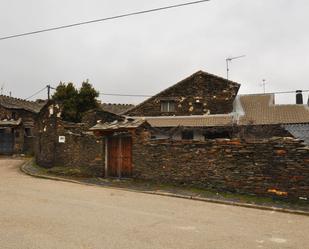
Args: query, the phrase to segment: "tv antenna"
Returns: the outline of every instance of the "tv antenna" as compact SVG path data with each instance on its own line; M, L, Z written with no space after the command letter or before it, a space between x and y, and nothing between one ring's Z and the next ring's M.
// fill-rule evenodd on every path
M3 83L1 86L0 90L1 94L2 96L3 94L5 84Z
M265 95L266 91L266 86L267 82L266 84L266 79L262 79L262 83L260 83L260 86L264 87L263 88L263 92Z
M231 61L237 59L247 56L245 55L240 55L242 56L230 57L226 58L226 65L227 75L227 79L229 79L229 70L230 72L229 63L233 62Z

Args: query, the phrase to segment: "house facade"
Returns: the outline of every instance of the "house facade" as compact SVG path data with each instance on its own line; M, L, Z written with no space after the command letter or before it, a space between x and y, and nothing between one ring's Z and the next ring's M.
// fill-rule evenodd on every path
M309 197L309 149L302 139L309 123L309 112L308 105L303 104L283 105L275 105L273 95L237 95L240 85L214 75L199 71L140 104L125 113L126 120L103 123L99 123L91 129L97 136L104 138L105 150L104 175L112 177L132 177L146 180L196 186L235 192L263 195L271 195L277 191L291 198ZM302 137L295 135L302 133Z
M46 101L39 101L33 102L7 96L1 95L0 98L0 154L4 154L7 155L25 153L32 154L34 150L34 141L36 134L36 121L39 116L41 109L46 105Z

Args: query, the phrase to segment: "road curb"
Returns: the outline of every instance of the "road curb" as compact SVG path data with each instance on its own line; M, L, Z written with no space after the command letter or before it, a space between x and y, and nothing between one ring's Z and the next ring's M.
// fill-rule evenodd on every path
M192 200L205 202L225 205L242 207L246 208L257 209L267 211L279 212L284 213L299 215L305 216L309 216L309 212L305 211L289 209L282 208L270 207L259 205L246 203L242 203L222 200L190 196L170 193L164 192L149 191L135 190L123 188L119 188L110 186L105 186L92 183L88 183L80 181L68 179L60 177L50 176L40 174L36 174L28 171L25 167L33 163L33 160L28 160L20 166L20 170L25 174L37 178L51 180L71 183L83 185L100 187L131 192L139 193L156 195L161 196L178 198Z

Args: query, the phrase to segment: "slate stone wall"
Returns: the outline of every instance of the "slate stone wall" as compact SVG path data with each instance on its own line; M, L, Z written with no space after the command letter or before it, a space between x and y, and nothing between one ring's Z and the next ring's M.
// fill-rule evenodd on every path
M104 142L102 138L97 138L91 133L86 131L89 129L85 125L65 122L61 120L59 113L60 109L55 105L51 113L47 107L45 112L41 113L40 119L37 123L37 130L38 130L35 149L35 157L38 165L49 168L57 167L70 168L84 168L91 176L103 176L104 172ZM65 136L65 143L59 143L59 136Z
M178 116L195 115L201 115L209 113L212 114L224 114L231 113L233 109L233 102L237 94L239 88L238 84L231 82L219 77L201 72L200 71L175 85L152 97L141 104L130 110L125 114L132 116L169 116L174 115ZM175 101L175 112L161 113L161 101L168 101L166 100Z
M190 141L150 140L146 132L142 132L139 136L135 138L133 147L134 177L136 178L168 183L182 184L217 190L241 193L262 195L274 195L274 191L292 198L305 197L309 198L309 148L304 145L301 141L290 138L276 138L247 141L239 139L226 139L208 140L204 142Z

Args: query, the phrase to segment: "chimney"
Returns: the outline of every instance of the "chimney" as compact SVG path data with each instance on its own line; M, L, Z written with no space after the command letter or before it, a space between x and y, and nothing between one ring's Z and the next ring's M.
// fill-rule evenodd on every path
M303 99L302 90L297 90L296 93L296 104L302 105L303 103Z

